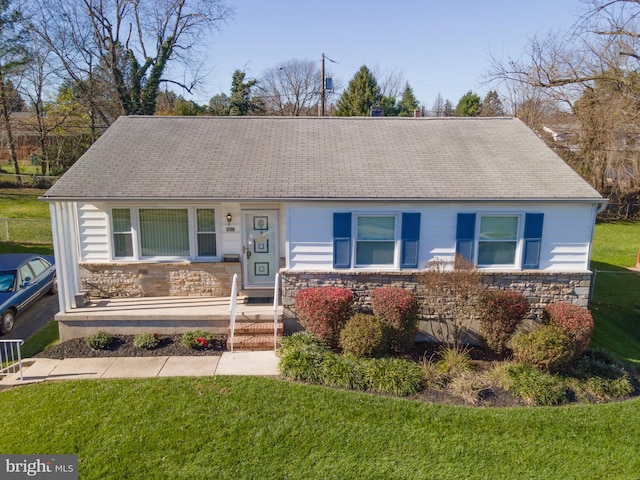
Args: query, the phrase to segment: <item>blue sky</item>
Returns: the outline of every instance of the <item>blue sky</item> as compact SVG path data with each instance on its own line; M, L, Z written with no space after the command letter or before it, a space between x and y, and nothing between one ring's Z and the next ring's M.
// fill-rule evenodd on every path
M491 87L481 84L490 64L489 54L502 58L520 56L529 38L548 31L566 30L574 23L584 6L580 0L346 0L227 0L228 5L235 7L235 17L217 33L210 44L205 65L207 79L201 89L191 98L200 103L207 103L211 95L229 92L234 69L244 70L250 78L258 77L267 69L292 59L320 61L322 52L338 63L327 63L335 79L339 79L345 87L362 64L381 72L393 70L410 83L418 100L429 110L438 93L455 104L469 89L483 96Z

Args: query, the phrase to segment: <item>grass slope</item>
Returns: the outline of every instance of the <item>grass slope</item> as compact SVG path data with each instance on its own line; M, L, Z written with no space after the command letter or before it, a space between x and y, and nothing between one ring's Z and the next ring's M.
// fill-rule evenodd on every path
M451 407L294 384L279 380L242 377L213 377L49 383L0 393L5 413L0 448L3 453L79 453L81 479L134 478L223 478L405 479L428 478L517 478L566 479L637 478L640 462L637 452L640 422L628 421L640 415L640 400L608 405L526 409L482 409Z
M597 269L595 291L591 309L595 322L592 346L598 346L607 349L619 358L640 368L640 293L640 274L632 272L625 267L635 266L640 245L640 223L634 222L599 223L595 228L591 268Z

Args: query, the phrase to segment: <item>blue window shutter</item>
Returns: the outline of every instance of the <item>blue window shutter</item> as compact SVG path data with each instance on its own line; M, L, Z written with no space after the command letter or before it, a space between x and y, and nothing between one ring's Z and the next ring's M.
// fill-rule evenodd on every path
M476 215L475 213L459 213L457 217L456 248L456 253L461 255L471 262L473 262L474 239Z
M333 268L351 268L351 213L333 213L333 234L334 240L333 251Z
M401 268L418 268L418 251L420 228L420 223L421 213L403 213L402 218L401 241L402 239L401 254Z
M527 269L535 269L539 268L540 252L544 214L540 213L527 213L525 217L524 240L524 251L522 268Z

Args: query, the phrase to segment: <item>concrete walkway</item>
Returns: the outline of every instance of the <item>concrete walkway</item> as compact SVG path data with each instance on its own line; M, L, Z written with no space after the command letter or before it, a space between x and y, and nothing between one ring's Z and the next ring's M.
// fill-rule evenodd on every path
M72 358L61 360L42 358L30 358L23 360L23 381L18 374L11 374L0 379L0 387L22 385L47 381L110 378L136 378L182 376L244 375L259 376L278 376L278 358L273 351L250 351L248 352L223 352L221 356L131 357L83 358Z

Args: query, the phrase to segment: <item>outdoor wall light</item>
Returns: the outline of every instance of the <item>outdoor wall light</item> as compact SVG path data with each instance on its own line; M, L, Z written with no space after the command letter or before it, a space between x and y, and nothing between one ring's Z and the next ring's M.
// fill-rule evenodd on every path
M229 226L233 218L231 214L232 213L227 213L226 218L226 219L228 223Z

